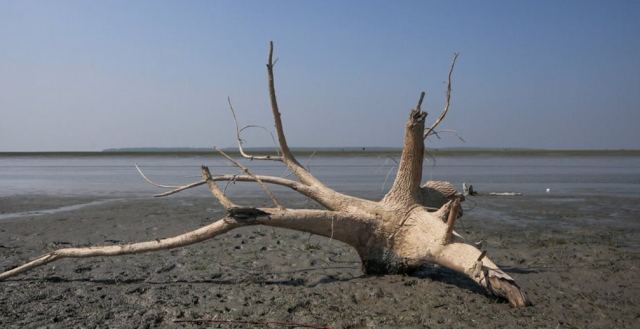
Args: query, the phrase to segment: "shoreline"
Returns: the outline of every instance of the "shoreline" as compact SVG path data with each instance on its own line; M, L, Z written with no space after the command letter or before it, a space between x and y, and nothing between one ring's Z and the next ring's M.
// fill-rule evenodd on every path
M545 156L549 157L560 156L628 156L635 157L640 156L640 149L548 149L492 148L437 148L428 150L432 156L514 156L518 157L527 156ZM134 156L151 157L174 156L205 156L220 157L220 155L208 149L146 149L120 149L97 151L10 151L0 152L0 159L4 157L121 157ZM335 157L352 156L356 157L389 156L400 156L401 148L367 147L358 147L332 148L320 147L318 148L293 148L292 151L299 156L316 156ZM246 152L275 153L275 150L258 148L256 149L247 149ZM240 156L237 148L224 148L223 150L232 156Z

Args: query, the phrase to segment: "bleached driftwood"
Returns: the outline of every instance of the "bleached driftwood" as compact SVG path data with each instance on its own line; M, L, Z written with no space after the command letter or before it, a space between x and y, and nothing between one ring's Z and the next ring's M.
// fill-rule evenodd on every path
M213 175L206 166L202 168L202 180L181 186L168 186L154 183L141 173L151 183L169 190L157 196L166 196L201 185L207 185L212 194L226 210L226 216L204 227L173 237L129 244L60 249L49 252L31 261L0 274L1 280L62 258L75 258L124 255L180 247L212 238L243 226L260 225L292 229L337 239L352 246L359 254L364 272L370 274L404 273L426 264L437 264L465 275L492 294L506 299L515 307L529 304L527 297L510 276L505 273L479 249L472 245L456 240L454 226L459 215L462 196L447 182L428 182L421 186L426 137L432 135L449 110L452 72L457 58L455 54L450 69L444 110L430 127L425 129L426 113L421 108L425 93L421 94L415 108L411 110L405 126L404 143L395 179L388 193L380 200L367 200L340 193L326 186L297 161L287 143L276 96L273 67L273 43L271 43L267 63L268 86L272 113L279 147L279 155L249 155L242 149L241 130L237 128L237 137L242 156L250 159L282 162L298 180L291 180L280 177L254 175L246 168L234 161L246 175ZM253 181L259 183L275 203L275 208L241 207L233 202L218 185L219 181ZM285 186L319 203L326 210L300 209L288 209L268 190L267 184Z

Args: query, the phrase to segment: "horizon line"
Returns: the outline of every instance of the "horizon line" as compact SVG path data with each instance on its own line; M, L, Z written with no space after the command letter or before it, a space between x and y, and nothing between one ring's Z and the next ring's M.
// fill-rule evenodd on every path
M640 149L610 148L602 148L586 149L576 148L572 149L548 148L480 147L445 147L428 149L427 154L440 155L568 155L635 155L640 156ZM129 156L188 155L207 155L220 156L211 148L189 147L132 147L128 148L109 148L98 151L77 151L73 150L57 151L0 151L0 156L6 157L11 156ZM399 147L370 147L292 147L291 150L299 155L346 156L363 156L389 155L399 154L403 149ZM245 151L276 152L276 147L255 147L253 148L245 148ZM222 148L225 152L235 155L240 155L237 147Z

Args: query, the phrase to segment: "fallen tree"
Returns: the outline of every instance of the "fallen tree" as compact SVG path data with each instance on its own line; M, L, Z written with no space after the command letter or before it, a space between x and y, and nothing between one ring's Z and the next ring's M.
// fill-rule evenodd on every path
M524 306L529 304L527 297L510 276L505 273L479 249L460 240L454 230L455 223L461 212L460 203L464 198L447 182L430 181L421 185L426 138L436 133L436 128L448 113L451 94L451 78L457 55L453 59L449 72L444 109L431 126L425 128L426 113L421 108L425 93L421 93L415 108L411 110L405 127L403 147L395 179L389 191L381 200L373 201L342 194L326 186L297 161L287 143L276 96L274 76L273 47L271 42L267 64L268 86L279 151L278 155L248 155L243 148L238 125L236 120L239 153L247 159L282 162L298 180L292 180L281 177L256 175L223 152L218 152L244 171L245 175L212 175L207 167L202 166L202 180L182 186L166 186L153 183L140 171L141 175L152 184L172 189L157 196L166 196L204 184L226 210L225 217L203 227L177 236L138 243L116 245L58 249L45 254L27 263L0 274L2 280L59 259L132 254L185 246L209 239L243 226L260 225L291 229L332 238L353 246L361 259L363 271L368 274L406 273L428 264L434 264L451 269L468 277L484 288L489 294L504 298L513 306ZM233 202L218 185L218 181L248 181L258 183L275 204L274 208L242 207ZM268 184L280 185L291 189L319 203L324 209L291 209L282 204L268 188Z

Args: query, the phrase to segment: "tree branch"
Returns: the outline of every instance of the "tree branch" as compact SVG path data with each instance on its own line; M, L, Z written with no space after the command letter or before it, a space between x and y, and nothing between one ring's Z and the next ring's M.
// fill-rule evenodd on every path
M254 179L261 187L264 191L271 199L276 206L281 209L286 209L279 201L267 186L263 183L261 179L252 173L248 168L244 166L221 150L216 148L213 148L216 150L224 157L242 170L248 175Z
M279 177L274 176L254 175L263 182L288 187L306 196L313 198L314 193L318 190L298 182ZM211 180L215 182L220 181L257 182L254 177L247 175L223 175L219 176L212 176ZM154 195L154 197L165 197L195 187L206 184L204 180L184 185L172 190L159 194Z
M306 185L295 181L280 177L274 176L254 175L264 183L278 185L287 187L310 198L329 209L334 210L341 210L342 206L350 204L363 206L366 209L371 209L377 205L374 202L349 196L327 189L322 189L315 186ZM222 181L257 182L254 177L247 175L221 175L217 176L211 176L209 180L212 183ZM202 179L204 180L180 186L172 190L154 195L154 197L163 197L178 193L188 189L200 186L208 183L207 179ZM161 185L153 183L156 186ZM223 191L220 192L224 195Z
M236 129L236 136L238 144L239 153L245 158L252 160L268 160L283 161L281 156L262 155L258 156L254 155L250 155L245 152L242 145L243 144L240 133L243 130L249 126L240 129L237 119L235 111L231 101L230 97L227 98L229 107L233 117Z
M138 172L146 182L154 186L162 188L178 188L182 186L164 185L156 183L151 180L146 176L138 165L139 164L134 164Z
M219 201L225 209L233 208L238 206L230 200L219 187L215 181L213 181L208 167L202 165L202 175L204 180L208 186L212 194L215 198L219 200Z
M136 243L110 246L99 246L80 248L66 248L53 251L39 257L25 264L0 274L0 281L26 271L32 268L43 265L62 258L78 258L102 256L111 256L140 253L165 249L169 249L193 244L221 234L239 226L236 222L222 219L213 223L195 230L176 236L168 238Z
M522 289L515 283L514 279L500 269L492 260L487 257L484 252L468 244L454 242L446 245L435 254L425 257L426 261L443 266L464 274L484 288L492 295L504 298L514 307L520 307L532 304Z
M280 147L283 162L291 172L299 179L301 183L313 187L318 190L315 200L332 210L342 210L351 207L351 208L359 206L368 209L378 208L374 202L353 197L339 193L329 188L316 178L301 165L296 159L288 147L284 131L276 95L274 74L273 69L274 65L273 58L273 41L271 41L269 51L267 67L268 79L268 85L272 114Z
M302 183L309 185L314 185L324 189L326 186L307 171L296 159L290 150L286 140L276 95L274 74L273 69L274 65L273 60L273 41L271 41L269 51L267 67L268 79L268 86L271 106L276 132L282 155L282 160L293 174L298 177Z
M199 186L206 184L208 184L206 180L196 182L192 183L177 187L178 188L169 191L158 194L153 195L153 197L163 197L178 193L185 190ZM218 181L214 178L221 176L212 177L213 182L214 181ZM232 181L232 178L228 179Z
M273 70L273 41L270 41L270 45L268 59L267 67L268 75L268 84L271 107L278 140L283 157L291 160L295 160L288 146L284 132L277 100L275 88L275 82Z
M298 210L284 210L276 208L234 208L230 206L228 216L213 223L189 232L172 237L136 243L117 245L59 249L45 254L31 261L0 274L0 281L39 266L64 258L79 258L133 254L175 248L189 245L209 239L227 232L238 227L252 225L262 225L287 228L329 237L333 234L332 225L336 226L337 233L334 238L347 243L352 239L354 230L365 230L371 227L371 218L340 212L304 209Z

